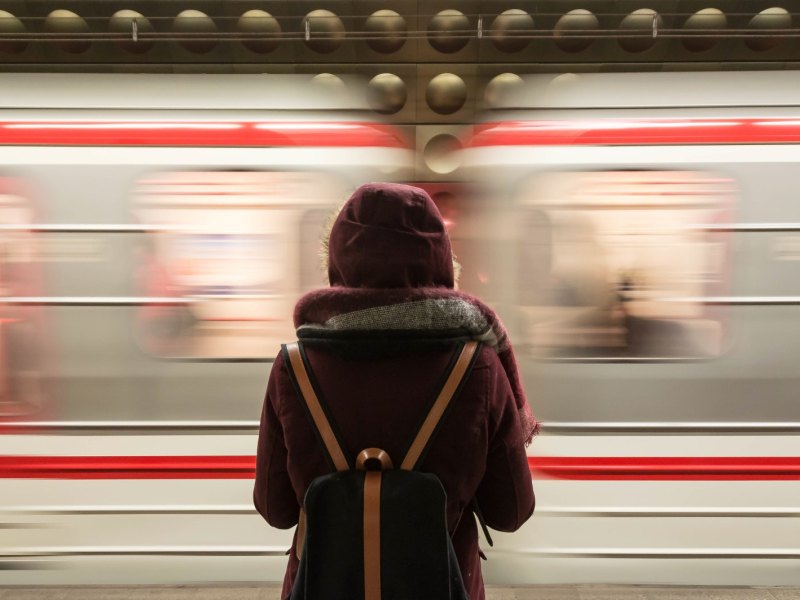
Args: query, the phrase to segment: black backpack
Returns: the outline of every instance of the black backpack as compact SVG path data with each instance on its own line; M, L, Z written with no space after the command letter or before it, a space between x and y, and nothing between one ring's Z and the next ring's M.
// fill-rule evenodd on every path
M477 355L478 342L459 343L449 365L444 384L436 396L399 467L395 469L387 452L376 448L362 450L353 463L345 457L300 342L283 346L285 363L315 429L336 472L314 478L306 493L298 532L299 568L289 600L469 600L447 528L445 491L439 479L433 474L417 471L452 398L459 393Z

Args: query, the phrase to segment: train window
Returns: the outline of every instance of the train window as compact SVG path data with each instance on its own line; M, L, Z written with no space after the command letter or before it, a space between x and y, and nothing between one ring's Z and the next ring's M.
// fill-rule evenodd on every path
M728 236L709 227L728 221L736 190L732 179L708 173L677 171L550 172L530 180L521 188L519 216L517 298L526 345L534 355L552 358L698 358L719 355L724 344L724 316L720 308L703 300L710 296L721 295L727 283Z
M136 212L148 232L141 250L138 276L140 292L146 299L138 314L138 335L145 349L159 356L218 359L271 357L281 341L293 338L292 307L298 296L309 287L310 276L303 267L316 258L318 247L313 248L314 258L303 256L313 250L304 238L311 236L309 215L317 215L313 224L320 224L319 214L327 214L347 194L339 181L317 173L279 172L160 172L138 182L135 190Z
M0 420L27 419L34 415L40 414L44 407L44 374L46 347L44 307L31 305L27 306L2 303L0 307ZM10 177L0 177L0 284L0 297L35 297L43 295L39 255L31 225L35 220L33 207L18 179Z

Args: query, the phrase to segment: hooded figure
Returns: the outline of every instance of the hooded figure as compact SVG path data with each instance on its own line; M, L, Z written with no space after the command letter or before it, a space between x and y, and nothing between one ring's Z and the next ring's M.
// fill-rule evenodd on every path
M294 311L295 327L348 452L355 456L362 448L379 447L398 458L414 433L427 404L447 366L456 343L468 338L483 341L473 368L437 432L421 470L436 474L446 490L448 524L465 585L472 600L485 599L478 542L478 530L472 507L477 503L489 527L502 531L515 531L532 515L534 496L525 449L537 427L526 399L506 332L495 313L474 297L455 291L453 256L441 214L425 191L400 184L367 184L358 189L340 211L332 227L328 244L328 272L330 288L314 291L301 298ZM267 523L280 529L296 526L305 493L312 480L331 470L279 353L270 373L259 432L254 504ZM289 596L298 568L295 533L281 597Z

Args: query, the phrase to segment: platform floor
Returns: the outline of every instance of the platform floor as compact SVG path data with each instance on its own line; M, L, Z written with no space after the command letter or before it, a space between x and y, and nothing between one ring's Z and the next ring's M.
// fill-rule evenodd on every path
M763 587L759 588L716 587L579 585L570 586L487 587L487 600L800 600L800 588ZM248 586L147 586L128 587L124 586L72 587L0 587L0 600L279 600L279 586L252 585Z

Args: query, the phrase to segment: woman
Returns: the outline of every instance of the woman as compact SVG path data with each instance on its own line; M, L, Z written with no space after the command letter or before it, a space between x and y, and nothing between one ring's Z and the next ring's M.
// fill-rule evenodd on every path
M441 215L427 193L415 187L395 184L368 184L358 189L339 212L327 243L329 288L308 293L295 305L295 326L334 420L352 456L365 447L381 447L392 457L400 457L452 355L455 343L468 337L484 342L469 376L438 431L421 470L437 474L446 491L448 524L466 588L472 600L484 600L477 527L471 511L475 500L490 528L514 532L532 515L534 498L525 449L537 427L522 389L512 350L502 325L492 310L472 296L455 291L453 254ZM296 526L302 499L312 479L331 471L280 355L271 370L263 411L258 446L254 504L268 523L278 529ZM295 533L283 586L282 599L290 593L298 567Z

